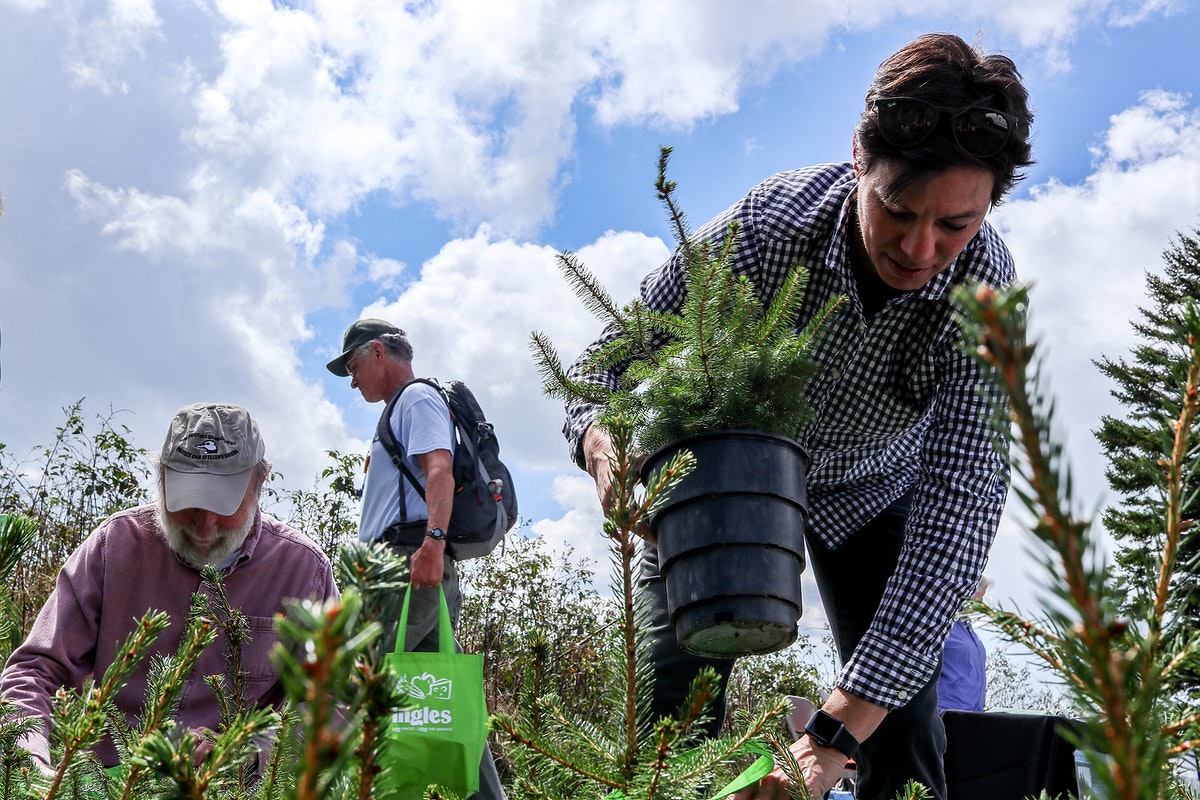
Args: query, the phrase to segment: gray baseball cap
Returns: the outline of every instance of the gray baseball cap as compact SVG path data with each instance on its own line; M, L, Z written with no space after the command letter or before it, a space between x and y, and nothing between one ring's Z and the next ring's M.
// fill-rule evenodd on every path
M172 419L159 457L163 470L165 507L170 513L191 508L200 508L225 516L235 513L243 500L254 468L265 456L265 447L257 425L243 407L223 403L198 403L181 408Z
M401 329L383 320L374 318L364 318L353 323L346 329L343 339L343 352L336 358L327 363L327 370L340 377L349 377L349 372L346 366L346 362L352 353L361 346L377 339L384 334L395 333L400 333Z

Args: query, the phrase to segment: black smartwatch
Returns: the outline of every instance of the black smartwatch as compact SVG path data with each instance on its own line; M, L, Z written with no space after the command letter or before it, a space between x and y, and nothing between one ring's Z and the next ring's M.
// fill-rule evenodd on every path
M849 759L854 757L859 748L859 743L845 727L843 723L835 717L822 710L817 710L805 727L805 733L811 737L818 745L838 749Z
M427 529L425 536L429 538L444 541L447 537L445 531L438 527Z

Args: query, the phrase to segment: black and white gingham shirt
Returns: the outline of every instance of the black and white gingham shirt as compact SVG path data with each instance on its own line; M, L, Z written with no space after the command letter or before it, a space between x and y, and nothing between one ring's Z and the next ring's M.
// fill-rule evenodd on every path
M869 319L865 317L850 264L847 238L857 183L850 164L827 164L778 174L754 188L746 197L696 232L695 240L723 236L733 219L741 224L734 270L747 276L766 300L777 290L788 269L801 260L810 272L799 328L830 298L841 293L848 299L827 329L816 356L821 369L808 390L817 417L795 435L811 455L808 489L812 515L808 533L832 549L911 488L915 491L902 554L871 626L840 674L840 688L889 709L902 706L933 676L944 640L965 596L970 595L982 573L1004 503L1009 481L1007 458L992 447L988 403L981 395L982 378L975 363L959 350L960 335L947 297L953 285L981 281L997 287L1014 281L1012 257L994 229L986 222L953 264L918 290L891 299ZM641 295L650 308L679 310L685 290L681 259L674 257L642 281ZM582 466L581 437L600 411L587 405L569 405L564 430L576 461ZM588 378L615 385L615 373ZM595 344L576 361L577 371Z

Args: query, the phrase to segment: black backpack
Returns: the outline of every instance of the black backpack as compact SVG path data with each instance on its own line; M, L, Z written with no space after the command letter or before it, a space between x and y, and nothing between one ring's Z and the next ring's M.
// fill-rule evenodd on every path
M404 389L418 381L436 388L448 404L456 436L453 460L455 491L452 514L447 532L447 540L452 556L457 560L482 557L493 551L517 520L517 500L510 472L499 456L499 446L492 424L487 421L472 391L462 381L451 381L444 387L434 379L414 378L388 401L377 425L377 437L396 466L424 500L425 490L403 460L403 451L396 439L390 423L392 411ZM400 486L401 520L405 522L404 489Z

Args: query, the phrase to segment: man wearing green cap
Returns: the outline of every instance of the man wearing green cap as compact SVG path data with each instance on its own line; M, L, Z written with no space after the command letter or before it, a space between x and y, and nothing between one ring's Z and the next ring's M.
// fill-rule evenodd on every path
M436 626L439 583L444 589L453 621L456 626L461 606L456 565L447 550L445 536L453 505L454 481L452 466L453 435L448 406L437 390L421 382L408 386L415 376L412 367L413 351L405 332L388 322L367 318L353 323L344 334L343 352L326 366L333 374L348 378L368 403L385 402L402 389L408 387L393 409L391 425L412 472L423 483L424 499L401 474L377 438L372 442L363 489L359 537L363 542L384 541L410 560L413 593L405 642L411 651L437 650ZM394 629L386 632L388 650L394 645Z
M367 459L360 517L360 541L383 541L409 560L412 593L404 649L415 652L437 652L438 585L444 590L453 627L457 627L462 604L456 563L446 545L446 532L452 511L455 486L452 464L454 444L453 424L446 401L437 390L424 382L414 382L413 349L404 331L381 319L363 318L350 325L344 333L341 354L326 364L330 372L340 377L347 377L368 403L386 402L403 390L388 419L409 471L421 482L424 496L404 477L376 436ZM480 791L471 798L504 798L490 750L485 750L480 771ZM395 648L397 619L386 623L383 643L386 652Z
M116 707L133 726L144 704L148 677L156 662L177 652L188 621L192 594L205 591L200 571L206 564L219 568L230 605L244 613L251 633L241 652L248 703L255 707L279 707L285 696L269 654L277 642L273 620L289 598L327 600L340 597L327 557L310 539L259 510L259 494L270 469L258 427L244 408L224 403L200 403L181 408L171 422L157 462L158 503L122 511L108 518L78 547L61 569L56 586L35 620L24 643L11 656L0 679L0 695L41 725L20 742L43 771L50 769L51 700L60 686L80 690L89 677L103 675L115 658L117 647L135 631L139 619L152 610L168 613L171 622L114 698ZM227 646L221 637L202 653L185 686L174 720L183 728L203 731L220 727L222 701L205 682L205 675L226 675ZM106 737L94 750L105 767L121 762L112 741Z

